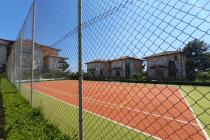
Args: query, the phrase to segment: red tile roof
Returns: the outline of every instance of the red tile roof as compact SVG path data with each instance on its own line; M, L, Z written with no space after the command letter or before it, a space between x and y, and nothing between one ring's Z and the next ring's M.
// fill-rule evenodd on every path
M180 51L166 51L159 53L148 56L147 56L142 59L146 59L156 57L170 55L175 54L179 54L183 52Z

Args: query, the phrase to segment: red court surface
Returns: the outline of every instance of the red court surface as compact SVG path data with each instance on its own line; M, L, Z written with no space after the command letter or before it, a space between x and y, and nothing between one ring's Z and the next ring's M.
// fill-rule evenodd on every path
M174 86L155 85L149 84L122 83L116 82L102 82L84 81L83 100L84 98L84 110L113 121L125 126L125 127L132 128L136 131L142 132L147 135L153 136L154 138L161 139L181 140L185 139L202 140L207 139L201 125L199 123L196 119L193 113L189 107L178 87ZM67 80L65 81L60 81L40 82L34 84L34 90L78 107L78 82L73 80Z

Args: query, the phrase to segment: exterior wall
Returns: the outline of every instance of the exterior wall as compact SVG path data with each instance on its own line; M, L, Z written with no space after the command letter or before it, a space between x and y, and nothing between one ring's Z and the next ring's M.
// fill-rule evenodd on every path
M37 69L54 69L54 67L58 67L57 66L56 60L54 65L53 62L54 62L53 58L52 58L48 60L47 56L57 56L59 55L59 51L55 49L50 48L37 44L35 45L34 56L35 56L34 61L34 68ZM23 67L27 68L31 68L31 61L32 45L32 41L27 41L27 40L23 42L23 50L22 48L23 54L22 53L24 61Z
M28 47L23 46L22 53L22 67L21 65L22 71L22 79L26 79L30 78L31 73L31 69L32 65L31 66L32 58L32 48L27 46ZM43 52L39 49L41 48L35 48L34 51L34 57L35 55L34 61L35 77L36 78L37 78L37 74L40 74L42 72L43 68Z
M35 48L40 48L42 51L44 56L58 56L59 55L59 51L55 49L47 47L48 46L38 45L40 44L35 44ZM27 48L33 47L32 46L32 40L26 40L24 41L23 42L23 46Z
M100 62L96 62L94 63L89 63L87 66L87 70L88 74L94 74L96 76L101 76L110 77L110 66L108 65L110 65L107 61L107 63ZM103 71L102 73L100 72Z
M6 63L7 55L7 47L6 46L0 45L0 69L5 70Z
M25 61L22 61L22 67L23 69L27 69L29 68L30 70L31 66L32 56L31 57L32 52L32 48L26 47L25 46L22 50L22 59ZM35 48L34 51L34 57L35 55L34 62L34 68L37 69L41 69L43 66L43 56L44 56L42 51L38 48Z
M165 55L156 57L148 58L147 59L147 65L148 75L150 78L151 79L156 79L156 74L155 69L151 69L149 68L155 65L162 65L166 67L168 67L168 63L170 60L175 62L176 72L176 78L178 79L185 78L186 75L185 70L186 59L183 55L179 54L172 54L168 55ZM163 74L163 77L168 78L168 69L165 69ZM175 56L177 56L177 60L175 60Z
M59 67L62 67L62 65L63 64L59 63L59 57L58 59L59 55L59 50L54 49L43 46L39 46L40 50L43 52L43 56L45 56L44 60L43 64L44 62L44 67L45 71L51 70L54 71L60 70L61 71L63 70Z
M154 80L159 80L158 78L158 74L159 75L163 78L161 79L165 79L165 81L168 77L168 69L167 68L163 69L148 69L147 73L148 72L149 79ZM159 74L158 73L157 71L159 71Z
M108 77L116 77L127 78L131 78L133 74L138 73L142 71L142 62L140 60L132 59L124 59L122 60L116 60L108 62L101 62L89 63L87 64L87 68L88 74L92 74L96 76L102 76L101 74L101 70L103 70L103 76ZM130 68L130 73L128 76L126 73L126 64L128 64ZM119 76L117 75L118 73L119 75Z
M21 68L24 69L30 69L31 67L31 60L32 62L31 58L32 59L31 55L32 51L32 48L27 47L23 47L22 52L22 64Z
M58 70L62 71L63 66L64 68L64 63L59 63L58 61Z
M64 58L59 58L58 61L58 69L61 71L63 71L63 67L66 66L67 63Z
M49 59L49 67L48 65L49 70L59 70L58 67L59 66L58 63L58 59L54 57L48 57Z
M58 56L59 55L59 51L54 49L40 46L40 48L43 52L44 56Z
M42 50L38 48L35 48L34 55L35 53L34 57L35 55L34 62L34 68L37 69L41 70L43 67L43 58L44 56Z
M143 69L142 65L142 61L136 60L131 61L132 63L132 68L131 66L132 74L143 72L142 71ZM132 75L131 74L131 76L132 76Z
M117 60L119 61L112 61L111 64L111 77L118 77L116 73L117 73L117 70L120 75L119 77L125 77L125 72L124 74L125 67L124 69L125 62L121 60Z
M132 59L123 59L125 60L120 60L112 61L111 66L112 71L111 75L112 77L116 77L117 75L116 76L116 71L120 71L120 77L125 78L131 78L133 74L137 73L142 72L142 62L140 60ZM126 77L126 64L129 64L130 66L130 73L128 77ZM121 69L116 69L115 71L115 68L119 68Z

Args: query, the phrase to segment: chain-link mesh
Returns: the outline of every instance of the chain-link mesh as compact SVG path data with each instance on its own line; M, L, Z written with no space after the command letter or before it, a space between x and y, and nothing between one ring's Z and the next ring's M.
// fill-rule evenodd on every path
M105 0L98 1L94 0L84 0L82 7L82 25L78 24L80 20L78 0L53 1L47 0L35 0L16 41L12 45L7 64L7 76L17 87L22 95L31 102L33 107L40 107L43 113L48 120L59 127L62 131L76 139L82 138L90 140L107 139L178 139L209 140L210 134L210 44L210 1L206 0ZM82 43L82 55L80 55L80 43ZM83 66L83 72L79 71L79 66ZM79 107L79 103L83 103L83 107ZM82 87L78 85L82 82Z

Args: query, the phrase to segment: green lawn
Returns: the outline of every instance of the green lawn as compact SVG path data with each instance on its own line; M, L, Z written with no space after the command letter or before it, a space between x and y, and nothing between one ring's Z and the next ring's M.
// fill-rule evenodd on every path
M36 107L41 107L43 113L46 118L51 122L60 128L60 130L61 130L68 135L72 135L72 133L78 132L78 108L60 101L38 92L34 91L33 94L33 106ZM84 112L84 131L85 139L97 140L101 139L122 140L126 140L131 139L133 140L154 139L154 138L147 136L143 134L127 128L106 119L99 117L87 112ZM22 86L22 91L23 91L22 95L28 99L30 96L30 90L25 87Z
M16 89L13 85L9 83L9 81L1 77L1 74L0 76L0 82L1 90L0 88L1 99L0 104L1 102L3 106L4 118L4 123L3 127L4 135L5 139L12 140L23 140L44 139L48 140L55 139L69 139L73 140L75 139L64 134L57 128L46 120L44 118L39 109L33 109L27 101L19 94L18 93Z
M200 121L208 134L210 137L210 87L205 87L195 86L197 87L189 86L182 86L180 87L181 89L183 94L193 110L196 116Z

